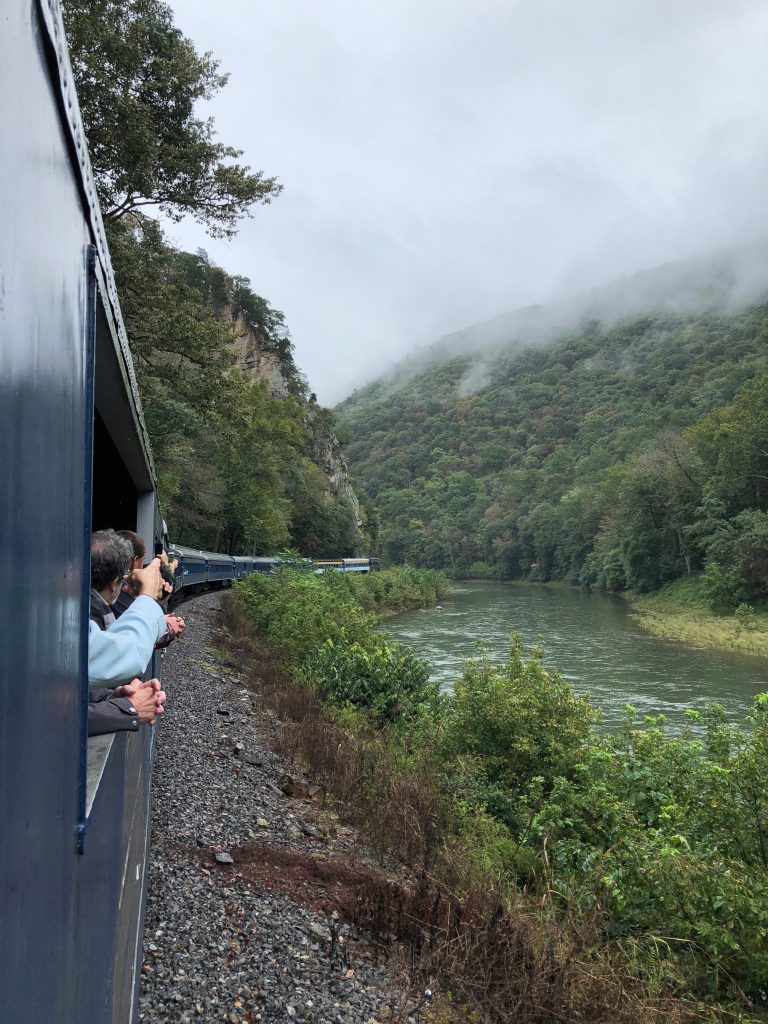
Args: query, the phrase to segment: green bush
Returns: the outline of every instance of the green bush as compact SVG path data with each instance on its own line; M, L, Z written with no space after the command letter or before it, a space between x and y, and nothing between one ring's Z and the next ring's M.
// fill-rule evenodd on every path
M728 568L716 561L708 561L703 572L705 598L710 609L715 612L734 608L746 600L748 594L741 574L737 569L732 567Z
M754 606L742 602L735 610L734 616L738 624L741 629L755 630L758 625Z
M323 583L341 598L355 600L364 610L377 612L400 611L431 605L451 594L447 578L440 572L415 568L410 566L398 566L371 573L328 571L322 574Z
M356 645L364 652L380 651L384 642L377 628L377 619L373 613L432 604L449 593L447 580L438 572L407 567L395 568L368 574L330 571L318 575L302 559L285 557L273 577L256 573L234 584L233 597L251 625L255 634L286 667L296 671L307 658L318 653L329 640L346 650L345 641ZM406 653L401 653L400 660L407 660Z
M302 678L313 686L321 698L336 707L342 708L349 705L367 711L377 724L393 723L429 706L435 707L438 695L437 687L430 684L427 663L416 657L409 647L381 639L367 649L358 642L343 638L336 641L328 640L318 652L308 658L302 666Z
M678 735L669 733L662 715L639 723L629 707L624 730L614 735L595 731L597 716L587 700L574 694L558 674L544 671L539 651L526 663L516 639L508 665L501 668L483 659L468 665L453 695L446 698L439 750L444 763L445 791L468 816L490 814L508 831L489 835L489 859L504 853L506 869L529 885L542 886L568 912L602 910L607 934L622 944L641 969L704 997L762 999L768 972L768 694L757 699L748 731L728 725L722 709L714 705L703 716L690 712L691 728ZM474 843L472 859L483 861L482 851Z
M442 755L454 769L454 783L465 796L481 801L501 820L514 829L526 818L520 800L529 783L534 779L549 788L557 777L570 775L591 739L592 726L599 718L588 699L577 696L557 672L548 672L543 668L540 650L528 661L524 661L521 640L516 636L512 641L509 660L502 669L483 659L469 663L451 695L447 696Z
M365 645L371 644L376 633L376 619L365 611L352 599L339 594L331 581L334 576L321 576L292 567L280 567L273 577L256 573L236 583L233 588L235 600L240 604L256 634L285 667L297 670L305 659L320 649L327 640L338 640L348 636Z
M599 900L606 909L608 932L651 960L667 961L669 974L682 969L686 987L700 994L738 996L740 990L757 999L768 975L768 799L763 782L768 775L768 696L757 701L749 732L725 724L722 709L715 706L702 718L706 734L668 735L662 716L638 727L631 714L621 735L595 737L569 778L557 778L547 795L534 779L522 801L534 811L523 842L562 896L586 908Z

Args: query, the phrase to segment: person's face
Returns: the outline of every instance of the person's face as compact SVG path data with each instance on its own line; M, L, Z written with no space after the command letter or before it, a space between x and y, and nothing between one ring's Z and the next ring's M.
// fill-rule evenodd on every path
M138 555L133 558L131 564L130 570L131 572L139 570L143 567L144 555Z

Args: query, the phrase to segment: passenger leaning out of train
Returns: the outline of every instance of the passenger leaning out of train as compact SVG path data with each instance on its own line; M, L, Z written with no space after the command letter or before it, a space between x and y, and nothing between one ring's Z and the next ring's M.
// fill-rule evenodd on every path
M166 632L165 618L158 602L164 591L157 558L134 574L139 593L126 613L116 622L111 606L119 591L132 559L132 548L111 529L93 533L91 551L91 619L89 625L89 685L89 690L88 735L97 735L119 731L136 731L143 723L152 724L162 711L166 696L158 680L141 681L138 677L144 672L156 643Z
M111 606L115 616L119 618L121 614L129 608L138 593L132 576L135 571L142 569L147 550L145 540L132 530L119 530L117 534L131 545L132 557L128 577L123 582L118 596ZM167 634L155 645L159 648L167 647L174 639L181 636L185 628L185 622L181 616L167 613L167 598L171 595L167 592L161 600L165 613ZM173 577L172 570L176 565L168 566L168 556L164 553L160 557L161 564L160 568L164 581L173 587Z

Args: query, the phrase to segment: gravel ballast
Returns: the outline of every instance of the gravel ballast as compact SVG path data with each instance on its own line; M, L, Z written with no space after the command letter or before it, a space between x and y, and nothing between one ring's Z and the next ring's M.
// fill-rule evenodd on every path
M371 863L352 830L337 826L329 836L323 826L325 812L304 788L292 789L295 771L270 749L270 738L279 723L218 654L211 634L219 619L220 594L205 594L178 608L188 624L184 637L169 648L160 667L168 701L156 733L148 897L139 1020L153 1023L223 1021L234 1023L291 1021L325 1024L373 1024L394 1020L415 1024L424 1019L418 1007L405 995L396 959L382 956L363 935L358 934L333 910L331 867L347 886L355 884L350 866L358 859Z

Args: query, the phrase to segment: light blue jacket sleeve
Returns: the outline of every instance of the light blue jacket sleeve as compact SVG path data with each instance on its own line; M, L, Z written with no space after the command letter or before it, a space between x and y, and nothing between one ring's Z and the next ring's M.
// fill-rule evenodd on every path
M89 627L89 686L113 687L127 682L143 674L150 659L155 643L167 630L162 608L150 596L139 596L124 613L104 632L92 621Z

